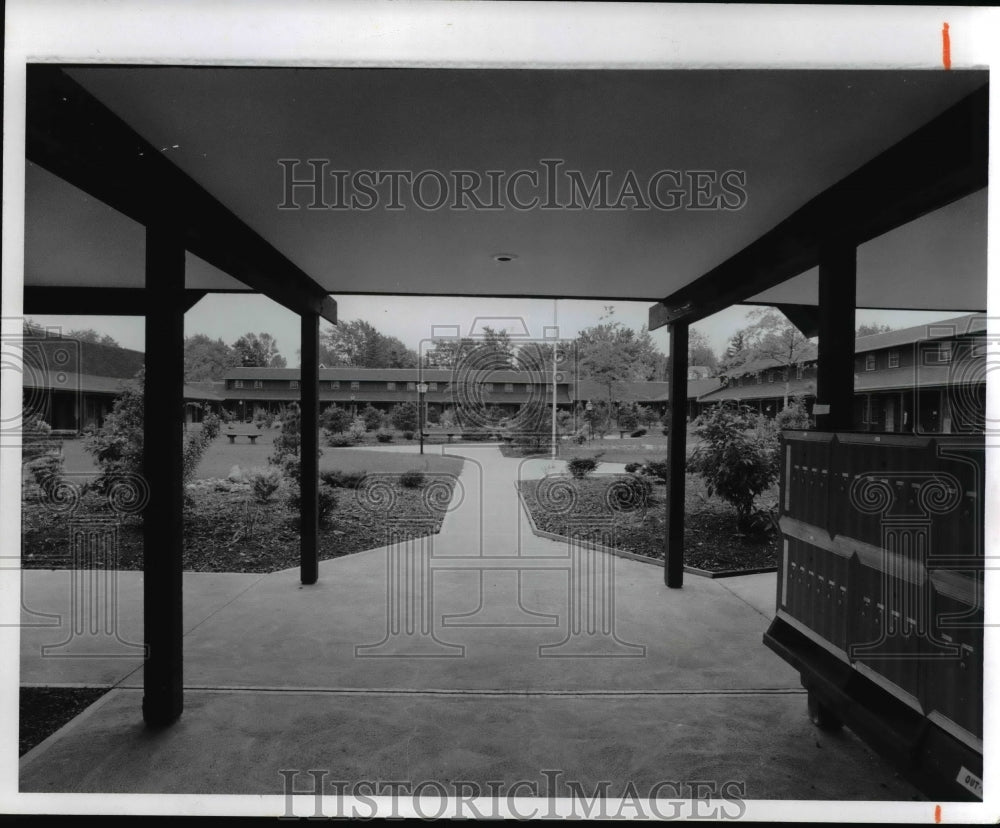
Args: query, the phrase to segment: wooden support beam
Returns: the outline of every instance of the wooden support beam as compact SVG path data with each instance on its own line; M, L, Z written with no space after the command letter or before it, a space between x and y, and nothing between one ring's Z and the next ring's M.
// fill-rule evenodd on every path
M143 611L147 656L144 666L143 717L150 726L168 725L180 716L183 708L182 591L183 513L183 361L185 249L175 229L156 224L146 230L146 291L149 297L145 330L144 464L144 475L149 497L143 520L144 548Z
M30 64L27 69L26 158L147 227L161 211L172 216L185 248L219 269L297 313L310 312L328 316L332 306L325 290L154 147L56 64Z
M853 422L856 283L857 249L848 241L824 248L819 266L819 330L816 387L816 406L829 406L828 413L816 413L817 429L827 431L851 430Z
M315 584L318 578L318 499L319 363L319 315L314 313L301 315L301 365L299 385L301 414L300 425L300 442L301 470L300 481L301 507L301 552L300 575L302 584Z
M78 286L24 286L23 309L24 314L131 316L144 316L149 306L148 292L141 288L121 288ZM207 290L186 289L184 293L184 306L187 311L208 294Z
M985 85L805 204L773 229L712 270L649 308L650 330L682 319L690 324L727 307L746 300L819 264L821 250L833 232L856 246L985 187L988 183L989 87Z
M684 518L686 475L687 381L688 357L688 325L682 321L670 325L669 360L669 393L670 405L668 447L668 475L666 497L666 515L665 584L671 588L683 587L684 546Z

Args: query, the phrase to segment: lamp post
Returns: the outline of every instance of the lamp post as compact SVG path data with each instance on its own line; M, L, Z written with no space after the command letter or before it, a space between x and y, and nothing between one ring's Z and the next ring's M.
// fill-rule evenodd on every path
M428 384L423 382L417 383L418 399L419 432L420 448L420 454L424 455L424 396L428 389Z
M585 409L587 413L587 418L589 422L590 426L590 439L592 443L593 437L593 418L592 414L594 407L591 401L588 400L586 404Z

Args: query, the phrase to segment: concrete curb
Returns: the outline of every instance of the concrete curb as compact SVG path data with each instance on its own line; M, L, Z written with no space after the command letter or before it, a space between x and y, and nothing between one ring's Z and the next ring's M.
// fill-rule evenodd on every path
M714 572L687 565L682 568L687 573L713 579L732 577L743 575L759 574L777 572L777 566L755 568L744 570L726 570ZM608 554L663 568L666 563L661 559L657 559L583 540L581 544L586 548L604 552ZM569 542L569 537L543 530L538 528L519 488L518 481L514 481L514 486L520 504L534 535L559 542Z

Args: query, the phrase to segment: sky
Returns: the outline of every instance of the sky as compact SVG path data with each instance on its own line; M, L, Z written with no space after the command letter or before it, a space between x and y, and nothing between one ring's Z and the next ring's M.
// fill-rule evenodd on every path
M599 301L535 299L367 296L337 296L339 320L364 319L384 334L395 336L419 352L421 341L459 326L461 336L475 336L485 326L507 330L516 342L544 338L549 327L557 325L559 338L574 338L580 330L599 323L607 303ZM291 366L298 365L299 321L296 315L263 296L250 294L209 294L186 314L185 335L204 334L231 343L248 331L271 333L277 340L279 350ZM65 331L90 328L113 337L124 347L144 350L144 321L137 317L79 316L34 316L35 322ZM732 306L691 326L704 334L717 354L721 354L733 333L748 323L749 307ZM896 329L958 316L955 312L914 312L858 309L857 324L885 323ZM613 319L637 330L648 321L649 302L615 302ZM664 354L669 352L667 328L652 331L653 340Z

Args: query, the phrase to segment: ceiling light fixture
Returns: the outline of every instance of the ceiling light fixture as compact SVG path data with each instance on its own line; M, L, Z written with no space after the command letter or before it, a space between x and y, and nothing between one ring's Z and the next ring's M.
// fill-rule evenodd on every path
M511 261L517 258L516 254L502 253L494 255L494 260L501 263L506 263Z

